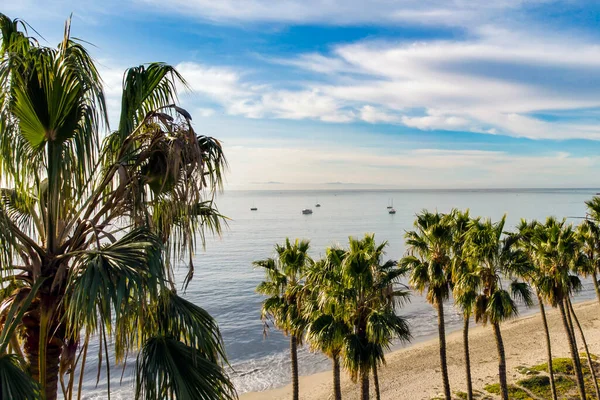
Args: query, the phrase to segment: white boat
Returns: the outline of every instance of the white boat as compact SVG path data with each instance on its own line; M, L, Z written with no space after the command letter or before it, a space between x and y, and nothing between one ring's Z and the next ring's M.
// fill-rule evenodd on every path
M302 214L311 214L313 213L312 209L303 209L302 212Z
M320 203L318 202L318 198L316 201L315 207L321 207Z

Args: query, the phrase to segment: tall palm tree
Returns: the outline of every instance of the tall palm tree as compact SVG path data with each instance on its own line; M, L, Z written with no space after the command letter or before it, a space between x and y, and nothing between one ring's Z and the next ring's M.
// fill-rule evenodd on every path
M531 305L531 293L527 285L512 278L510 282L510 292L504 288L502 278L509 278L520 275L526 262L524 255L513 247L511 237L503 239L503 232L506 216L498 222L493 224L490 219L482 220L478 219L473 221L465 237L465 253L467 260L476 265L472 272L462 275L457 283L458 287L476 287L478 292L475 302L475 319L485 325L488 321L492 324L497 345L499 361L499 380L502 399L508 400L508 393L505 352L500 326L502 322L518 315L516 300L522 301L527 305Z
M445 399L450 400L451 396L447 364L444 313L443 303L450 297L452 279L451 275L452 265L451 253L453 246L453 218L451 214L432 213L425 210L416 216L414 224L415 230L409 231L404 235L407 247L407 255L400 262L401 266L410 270L410 284L419 292L427 291L426 300L437 309L440 356L440 361Z
M549 375L552 399L557 400L557 394L555 384L551 343L550 334L545 311L544 300L542 293L547 288L543 285L545 269L535 264L536 256L532 241L535 231L540 224L535 220L528 222L522 219L517 227L517 231L513 234L515 239L515 245L523 251L530 261L530 267L525 269L521 277L525 280L535 289L545 334L546 342L548 371Z
M600 304L600 286L598 274L600 273L600 220L586 220L577 227L577 232L583 245L583 251L586 255L589 262L584 265L580 270L583 275L592 279L598 300ZM598 216L600 219L600 214Z
M395 313L396 309L408 299L409 293L398 280L408 272L403 268L397 268L395 261L382 262L387 241L377 245L373 235L367 235L361 240L349 238L349 248L342 263L342 280L346 293L345 309L344 313L346 322L351 327L351 331L344 339L344 364L353 381L361 380L361 400L369 400L369 375L381 364L385 363L384 350L388 348L392 339L407 341L411 338L409 327L405 319Z
M312 347L319 350L332 359L333 367L333 399L341 400L340 363L345 337L352 331L344 319L345 303L348 294L342 283L342 263L346 250L339 248L328 248L324 259L317 262L308 270L305 288L308 292L304 306L308 322L306 331L308 341Z
M460 308L463 314L463 339L467 392L467 400L473 400L473 393L471 371L469 345L469 327L475 301L476 297L476 288L464 285L460 286L454 285L453 290L453 296L455 304ZM453 234L452 257L452 276L453 282L458 282L461 276L471 272L472 266L464 256L464 243L466 234L470 226L471 219L469 214L469 210L462 212L458 210L453 210Z
M222 218L212 199L219 188L226 163L218 140L195 134L189 113L176 105L176 85L184 79L169 65L156 63L130 68L124 74L119 126L101 141L108 124L102 83L94 63L81 42L70 38L70 20L66 23L64 37L56 48L44 47L26 31L26 24L0 14L0 184L5 185L0 190L0 269L3 281L14 282L14 290L2 298L2 311L20 304L18 330L8 330L14 353L23 352L27 372L39 383L44 400L56 400L59 380L65 382L63 397L70 399L80 391L89 341L98 340L105 356L97 358L110 372L107 343L112 342L117 363L140 348L136 369L136 398L231 398L236 395L221 366L226 357L217 324L207 312L177 296L172 271L172 259L190 257L188 283L193 274L192 258L197 244L196 233L202 240L205 231L220 232ZM20 302L26 296L33 296L30 304ZM77 370L79 374L79 390L74 388ZM2 322L9 316L2 312Z
M536 279L541 295L554 307L558 307L569 344L572 359L581 398L586 400L585 385L575 335L568 318L566 302L572 292L574 279L579 279L572 273L580 256L581 243L571 225L567 225L564 220L559 221L549 216L544 224L539 224L535 230L531 242L535 259L535 264L542 270L542 274Z
M262 303L261 315L266 325L270 322L290 338L290 351L292 375L293 395L294 400L299 400L299 383L297 353L297 346L302 344L303 334L306 328L307 320L302 310L302 300L304 289L304 281L307 270L313 262L308 253L310 246L309 241L303 240L297 240L292 244L288 237L284 244L275 246L277 257L253 262L254 266L265 269L266 279L257 286L256 291L268 297Z

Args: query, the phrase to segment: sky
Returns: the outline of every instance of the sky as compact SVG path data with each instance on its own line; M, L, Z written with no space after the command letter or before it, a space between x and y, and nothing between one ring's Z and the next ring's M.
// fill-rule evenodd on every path
M230 166L226 181L226 189L452 188L600 187L600 2L575 0L60 0L18 0L2 4L0 12L27 21L45 40L41 42L50 46L60 42L64 21L73 13L72 35L87 41L104 80L111 121L118 121L122 76L127 67L157 61L175 65L190 87L179 94L180 103L192 114L196 131L221 140Z

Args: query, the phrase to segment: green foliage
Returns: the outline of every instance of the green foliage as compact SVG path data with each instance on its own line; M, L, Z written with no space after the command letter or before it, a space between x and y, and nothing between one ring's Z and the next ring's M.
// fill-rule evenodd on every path
M343 363L353 380L369 374L373 367L385 362L384 350L388 348L394 338L406 341L411 339L410 331L405 319L396 315L395 308L408 299L408 291L399 283L400 279L408 270L403 267L397 268L396 263L392 261L383 262L384 251L387 241L377 245L373 235L367 235L361 240L350 238L348 250L342 261L342 278L345 303L344 320L351 328L351 333L344 338Z
M569 358L554 358L552 362L553 368L553 372L558 373L570 375L574 375L573 361ZM532 370L537 371L548 372L548 363L544 363L531 367Z
M0 398L4 399L19 400L33 400L42 399L39 388L39 384L28 375L24 370L23 360L20 360L16 354L4 354L0 356Z
M325 258L309 265L306 269L305 282L301 292L301 309L307 325L306 336L312 348L320 350L330 357L339 357L354 381L364 374L368 374L374 366L385 363L384 351L389 348L394 338L405 342L411 338L409 327L405 319L396 314L396 309L408 300L409 293L406 287L399 282L406 273L406 268L398 268L394 261L382 261L387 243L377 244L373 235L366 235L361 239L349 238L348 249L327 248ZM266 269L270 280L260 284L257 290L263 293L281 293L288 280L280 266L302 257L290 257L279 261L271 259L254 263ZM273 308L279 310L282 303L278 300L273 300ZM295 267L287 271L298 271Z
M295 336L300 343L307 324L305 316L302 310L302 301L304 290L304 281L307 270L313 262L308 253L310 246L308 241L296 240L293 245L288 238L284 244L275 246L277 257L256 261L252 265L265 270L266 279L257 286L256 291L260 294L268 296L262 303L261 316L267 328L270 322L285 334Z
M419 292L427 291L426 297L430 303L435 304L448 298L451 290L452 277L451 272L451 252L454 245L454 220L451 214L432 213L425 210L416 216L414 224L415 230L406 232L405 237L408 255L400 260L401 267L410 270L410 285Z
M152 400L171 399L183 400L206 399L233 399L237 397L233 388L227 377L219 366L205 357L202 352L179 341L178 338L158 336L148 339L138 357L136 372L136 389L135 398Z
M106 343L113 343L117 362L143 347L147 351L136 369L138 381L149 394L158 382L173 393L181 391L171 366L158 367L147 357L176 352L195 361L179 364L179 373L188 374L186 386L204 389L202 397L192 390L191 398L220 398L233 391L223 372L224 353L217 324L205 311L186 303L174 294L172 260L190 260L185 285L193 278L193 257L198 239L204 244L205 233L219 233L225 220L213 203L227 165L219 140L194 133L189 112L177 106L176 86L184 81L171 65L153 63L128 69L124 76L120 124L116 131L108 132L105 98L97 67L81 41L71 37L70 19L65 26L64 37L56 47L45 47L27 32L27 24L0 14L0 185L0 218L0 277L12 291L2 290L0 320L4 322L1 355L7 367L20 365L4 355L9 340L16 355L22 351L19 336L28 337L31 331L40 336L40 347L25 355L28 362L39 365L39 381L47 396L54 397L57 388L45 383L65 380L66 398L74 397L74 371L82 369L90 337L98 337L105 354L97 358L98 368L107 363ZM61 377L47 377L47 345L51 342L65 347L60 360ZM17 314L8 312L32 292L35 297ZM183 370L197 365L212 373L201 374ZM169 342L151 342L158 337L168 338Z
M519 315L516 300L522 301L529 306L532 302L529 286L515 278L523 275L530 265L525 253L514 246L514 238L510 236L503 237L503 232L505 221L505 217L496 223L492 223L489 219L483 220L477 219L472 221L468 230L464 235L465 239L463 257L475 266L471 270L456 277L456 292L476 293L473 304L476 321L485 324L489 321L493 323L498 323ZM502 280L505 276L511 278L509 290L504 289Z
M545 375L540 375L518 381L517 384L528 390L533 394L542 398L551 398L550 378ZM555 385L557 393L557 396L563 396L576 387L576 383L574 380L564 376L555 376Z
M509 385L508 390L508 394L510 399L519 400L535 400L526 392L524 390L513 385ZM498 395L501 393L499 384L490 384L483 387L487 392Z

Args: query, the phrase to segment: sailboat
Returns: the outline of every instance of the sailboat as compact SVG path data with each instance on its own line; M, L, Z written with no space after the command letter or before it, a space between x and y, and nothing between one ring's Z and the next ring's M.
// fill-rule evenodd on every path
M318 198L317 198L315 206L315 207L319 208L317 207L321 207L320 203L318 202Z
M393 209L393 199L391 199L391 204L392 205L388 204L387 209L390 210L388 209Z
M259 209L255 206L254 202L252 206L250 209L252 211L256 211Z
M396 212L396 211L393 207L393 198L391 204L391 205L387 207L388 209L388 213L391 214L395 214Z

